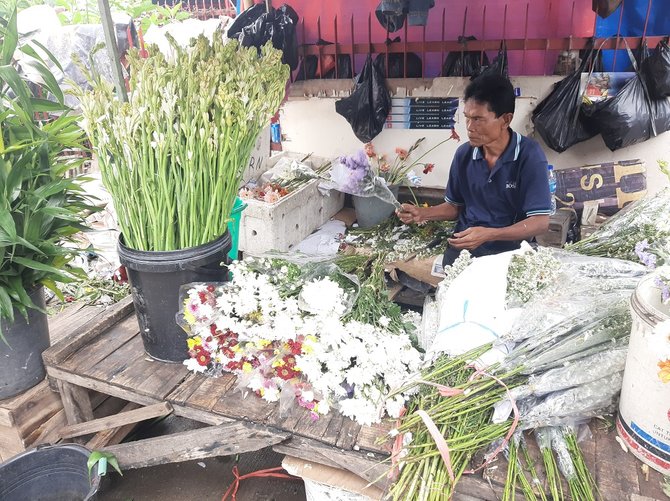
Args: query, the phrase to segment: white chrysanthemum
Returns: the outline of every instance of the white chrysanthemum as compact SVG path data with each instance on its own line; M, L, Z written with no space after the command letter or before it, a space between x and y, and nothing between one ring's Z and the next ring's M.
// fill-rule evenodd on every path
M338 284L328 277L320 279L316 279L303 285L299 298L303 310L316 315L328 316L330 315L341 316L346 310L345 300L346 298L346 293Z
M198 373L204 373L206 369L207 368L199 364L197 360L193 358L189 358L183 361L183 363L188 369L190 371Z

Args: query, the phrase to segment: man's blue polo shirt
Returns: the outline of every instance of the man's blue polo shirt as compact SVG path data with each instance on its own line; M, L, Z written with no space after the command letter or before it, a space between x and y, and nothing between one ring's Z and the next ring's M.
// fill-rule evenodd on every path
M445 193L445 201L461 208L455 231L462 231L467 228L477 226L498 228L509 226L528 217L538 215L549 215L551 211L550 195L548 184L546 156L537 142L509 129L511 136L510 143L493 168L489 169L481 148L472 146L468 143L462 145L457 149L450 169L449 178ZM520 247L520 241L494 241L483 244L473 254L478 255L492 254L514 249Z

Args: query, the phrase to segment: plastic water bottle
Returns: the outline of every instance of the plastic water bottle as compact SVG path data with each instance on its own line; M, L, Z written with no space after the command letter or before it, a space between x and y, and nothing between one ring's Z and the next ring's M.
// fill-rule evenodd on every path
M548 165L548 178L549 188L551 200L551 215L555 214L556 210L556 201L555 196L557 184L556 177L554 172L553 165Z

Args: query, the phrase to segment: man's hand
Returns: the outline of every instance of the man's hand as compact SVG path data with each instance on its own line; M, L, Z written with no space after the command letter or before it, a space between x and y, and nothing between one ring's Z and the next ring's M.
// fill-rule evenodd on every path
M419 223L423 221L423 219L420 214L420 208L414 205L410 204L402 204L402 209L395 211L401 221L405 224Z
M496 240L495 233L497 229L482 227L470 227L461 232L454 233L453 237L447 240L449 245L454 248L472 250L489 241Z

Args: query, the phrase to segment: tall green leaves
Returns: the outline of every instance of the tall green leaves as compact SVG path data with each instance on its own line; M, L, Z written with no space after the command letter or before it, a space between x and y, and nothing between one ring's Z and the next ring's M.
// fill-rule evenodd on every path
M70 281L81 271L68 267L76 251L61 244L83 227L84 215L93 209L84 195L78 180L65 178L65 172L81 163L83 157L75 155L63 156L64 150L83 151L84 133L63 103L63 94L41 54L46 54L47 61L53 57L40 46L20 45L16 25L16 8L4 18L0 18L0 296L0 319L13 322L15 310L26 316L27 308L35 308L26 291L40 284L56 290L56 281ZM18 63L14 57L17 49L25 56ZM46 96L53 96L57 101L46 100ZM56 112L60 115L46 115L45 112Z
M170 62L154 47L149 58L141 59L136 51L130 53L130 103L123 103L115 99L111 84L98 79L93 86L93 90L80 96L87 131L96 151L105 186L113 196L120 227L127 245L133 249L166 251L197 246L216 239L224 233L244 170L257 137L281 103L289 73L289 68L281 63L281 53L267 44L259 53L255 48L240 48L236 42L223 43L221 33L216 32L212 43L201 36L189 50L179 48L173 42L174 58Z

